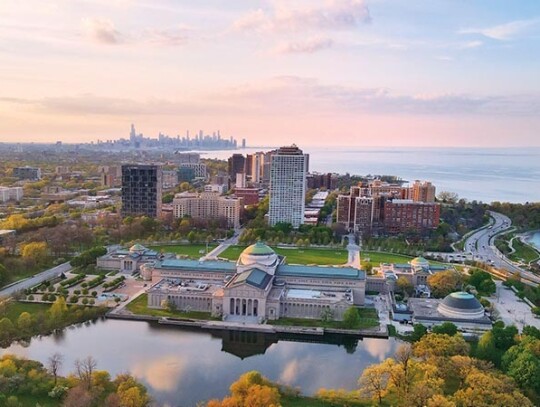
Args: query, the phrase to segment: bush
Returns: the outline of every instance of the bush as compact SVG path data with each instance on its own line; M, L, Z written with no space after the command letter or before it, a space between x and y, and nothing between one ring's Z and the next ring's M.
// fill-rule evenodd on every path
M26 298L30 301L33 301L34 300L34 296L32 295L30 295Z
M86 288L88 285L88 283L87 282L83 282L81 285L82 288Z
M48 299L49 297L49 301L53 302L56 301L56 296L53 294L49 294Z
M79 299L79 297L75 295L74 295L70 297L69 300L70 303L77 303Z
M97 291L92 291L91 295L94 297L97 297Z
M533 307L532 310L532 312L536 315L540 315L540 307Z
M80 295L81 293L81 291L79 290L75 290L72 292L76 295Z
M85 305L87 305L89 301L88 300L87 298L83 298L82 300L82 304Z
M50 292L54 292L55 290L55 289L54 285L49 285L48 290Z
M89 291L88 289L83 289L82 292L83 295L88 295Z
M90 305L94 305L95 303L95 301L92 297L89 301L89 302Z
M49 301L49 295L47 294L43 294L41 300L44 301Z

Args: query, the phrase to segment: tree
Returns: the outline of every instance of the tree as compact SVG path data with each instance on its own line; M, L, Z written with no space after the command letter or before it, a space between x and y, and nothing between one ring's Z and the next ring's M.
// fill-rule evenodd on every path
M76 373L83 386L87 389L91 389L92 385L92 379L93 373L98 365L96 361L93 357L89 356L84 359L77 359L75 362Z
M32 242L24 245L21 250L21 254L23 259L27 259L31 261L36 264L41 264L47 259L48 255L48 247L46 242Z
M427 278L427 282L432 292L433 296L440 298L447 296L447 295L460 289L463 283L463 279L460 273L452 270L446 270L448 271L439 272L432 275Z
M423 336L427 334L427 329L424 325L420 324L414 324L413 327L413 331L411 335L411 340L414 342L420 340Z
M457 326L454 324L450 322L445 322L440 325L437 325L432 328L432 332L438 334L446 334L452 336L456 334L457 332Z
M147 395L141 391L139 387L135 386L125 389L119 390L118 394L122 407L143 407L148 405L149 399Z
M89 407L93 405L94 399L88 389L81 385L79 385L70 389L67 394L63 402L62 407Z
M399 291L403 293L405 293L410 296L414 292L414 288L413 285L408 278L404 276L400 276L397 280L396 285Z
M464 356L469 354L469 346L465 341L461 335L456 335L452 336L445 334L432 333L422 337L419 341L414 344L414 355L425 360L438 357L445 357L445 358L457 355L461 355Z
M493 338L495 347L503 351L507 350L516 343L516 336L518 335L518 331L516 327L512 325L506 327L499 325L495 324L492 329Z
M34 322L32 316L27 312L22 312L19 316L18 320L17 321L17 326L21 332L25 335L29 335L31 333Z
M436 198L440 201L444 203L455 204L458 202L459 198L458 194L454 192L445 191L441 191Z
M467 281L468 284L474 286L478 292L484 295L490 295L496 292L496 286L490 274L482 270L474 270L468 278Z
M2 287L7 281L7 275L5 267L3 264L0 264L0 287Z
M324 307L321 311L320 317L321 321L326 323L327 322L333 321L334 317L334 314L332 309Z
M343 317L343 321L342 323L344 328L351 329L358 329L360 326L361 321L359 313L357 308L353 306L354 307L350 307L344 312Z
M380 364L374 364L365 368L359 380L360 390L364 395L377 400L380 406L382 403L382 399L387 391L389 376L389 372L387 368Z
M56 352L48 358L48 369L53 376L54 378L54 385L56 386L57 383L58 373L62 365L63 361L63 357L60 353Z
M48 312L54 324L55 323L63 322L68 312L67 305L64 296L59 296L52 305Z
M540 394L540 339L530 336L523 336L520 343L511 347L504 355L502 359L502 367L507 373L511 377L524 389L531 389Z
M524 335L533 337L537 339L540 339L540 329L539 329L534 326L528 326L530 325L523 327L522 334Z
M11 339L15 332L15 328L11 320L6 317L5 317L1 319L0 320L0 342L6 341Z

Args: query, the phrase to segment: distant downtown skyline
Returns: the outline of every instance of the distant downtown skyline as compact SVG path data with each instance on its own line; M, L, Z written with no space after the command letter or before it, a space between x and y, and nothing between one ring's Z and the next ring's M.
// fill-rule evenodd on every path
M124 137L129 124L135 121L146 136L156 137L159 132L175 136L180 129L218 129L238 139L247 138L250 145L284 145L293 141L300 145L369 146L540 146L540 3L536 0L509 2L505 0L454 1L320 0L238 0L225 4L217 0L164 0L157 2L142 0L4 0L0 8L0 142L86 142Z

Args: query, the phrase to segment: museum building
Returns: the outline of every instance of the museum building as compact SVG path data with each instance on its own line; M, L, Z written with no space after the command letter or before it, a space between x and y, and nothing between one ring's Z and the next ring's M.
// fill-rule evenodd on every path
M342 320L344 312L352 306L364 305L365 297L366 275L361 269L350 264L342 266L312 266L287 264L285 256L278 255L268 246L260 242L246 248L240 255L236 262L213 260L164 259L142 265L141 274L144 280L159 281L148 290L148 306L152 308L161 308L164 300L168 301L180 310L209 312L228 321L259 323L267 319L272 320L285 317L320 319L324 313L329 313L334 320ZM359 252L348 256L359 260ZM358 246L353 245L352 250L359 250Z

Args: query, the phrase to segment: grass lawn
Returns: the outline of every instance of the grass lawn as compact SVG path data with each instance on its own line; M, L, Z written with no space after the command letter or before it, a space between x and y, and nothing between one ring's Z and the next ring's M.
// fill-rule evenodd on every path
M216 318L211 316L210 312L192 311L187 312L181 311L175 311L171 312L166 310L160 309L156 309L148 308L147 303L148 301L147 294L142 294L126 306L126 309L130 311L135 314L142 315L147 315L159 317L184 318L194 319L209 320L220 320L220 318Z
M280 319L266 322L272 325L291 326L314 327L333 328L340 329L344 328L341 321L330 321L324 322L320 320L297 318L280 318ZM366 329L379 326L378 316L376 310L372 308L357 308L360 315L360 325L355 329Z
M272 248L279 254L285 256L288 264L305 264L328 265L340 265L346 263L348 258L347 250L340 248L277 248ZM413 258L411 257L397 254L376 252L366 252L361 252L361 257L365 259L369 258L370 262L376 265L380 263L405 263ZM219 256L231 260L236 260L246 246L231 246Z
M150 246L150 248L159 252L160 251L171 253L186 255L192 258L199 258L206 254L206 244L194 244L192 245L170 245ZM210 251L217 246L214 244L208 244L208 251Z
M512 241L513 246L516 251L511 255L509 256L511 260L518 261L523 261L528 263L537 259L540 257L538 252L530 246L522 242L517 238Z
M11 301L7 306L5 312L0 313L0 318L7 317L13 322L17 321L20 314L24 312L27 312L33 315L41 311L46 311L52 306L48 304L34 303L25 303L21 302Z

